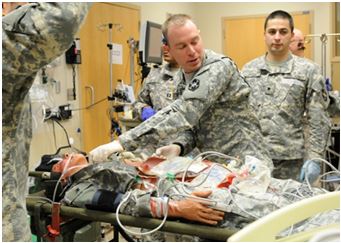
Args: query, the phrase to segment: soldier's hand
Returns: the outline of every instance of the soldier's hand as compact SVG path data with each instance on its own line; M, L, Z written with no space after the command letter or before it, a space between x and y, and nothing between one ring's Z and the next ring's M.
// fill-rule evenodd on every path
M124 150L122 146L118 140L113 140L115 141L102 145L101 145L92 150L89 154L90 156L90 161L95 162L102 162L107 160L110 155L116 152L121 152Z
M192 198L188 198L180 201L169 201L169 208L168 215L172 217L179 217L194 221L196 221L212 225L216 225L219 221L223 220L224 212L216 210L212 208L208 207L208 205L199 201L191 199ZM211 191L201 191L192 193L192 195L199 197L208 197L211 193Z
M155 155L156 153L156 156L166 159L170 159L174 157L179 156L181 152L181 147L179 145L175 144L171 144L171 145L164 146L157 149Z
M141 118L143 122L144 121L148 119L152 116L156 114L156 112L153 108L149 107L146 107L142 108Z

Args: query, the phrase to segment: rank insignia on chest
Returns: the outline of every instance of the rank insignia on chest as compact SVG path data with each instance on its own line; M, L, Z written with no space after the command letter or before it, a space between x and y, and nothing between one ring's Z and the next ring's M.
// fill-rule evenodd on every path
M200 84L200 80L199 79L196 79L192 80L188 87L188 88L190 91L194 91L199 88Z

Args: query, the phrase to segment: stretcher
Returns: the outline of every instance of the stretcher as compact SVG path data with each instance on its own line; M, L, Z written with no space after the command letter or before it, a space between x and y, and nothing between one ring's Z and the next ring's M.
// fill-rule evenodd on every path
M196 236L214 241L226 241L230 236L236 232L236 230L226 228L222 228L197 224L187 223L172 220L168 220L161 229L162 232L166 232L173 233ZM82 220L109 223L113 225L117 224L115 213L111 213L95 210L65 206L60 206L60 216L69 217ZM127 226L151 229L155 228L161 224L162 220L152 218L140 217L136 217L121 214L119 218L120 218L121 223ZM40 214L47 216L51 214L52 209L52 205L51 203L40 198L28 197L26 200L27 209L32 215L38 206L40 210Z
M136 217L120 214L119 217L121 223L126 226L148 229L155 229L162 225L159 231L185 235L196 236L211 241L227 241L237 230L234 228L211 226L180 220L167 219L166 223L162 220L152 218ZM110 223L114 228L115 232L119 231L124 238L124 231L122 231L123 226L119 227L116 215L111 209L109 211L99 211L83 207L84 204L74 204L78 206L83 205L80 207L58 206L58 214L62 217L73 218L90 222L99 222ZM38 219L45 217L49 219L48 223L52 222L51 225L46 225L53 229L49 231L53 238L56 238L53 232L62 232L59 228L59 224L53 222L53 215L56 214L54 210L56 203L48 202L44 199L31 197L27 199L27 207L30 214L35 213L36 215L39 210ZM30 172L30 176L44 178L46 172ZM53 196L48 198L55 198L56 192L57 191L56 182L52 184L54 193ZM84 192L85 190L80 187L74 187L76 192ZM295 191L300 183L292 181ZM290 181L286 181L285 188L290 189L288 182ZM41 227L39 222L32 226ZM51 191L50 187L46 187L46 192ZM281 183L276 183L277 187L283 184ZM244 201L244 197L240 198L240 202ZM276 188L275 184L272 185L272 189ZM304 190L302 195L306 195ZM284 205L286 205L287 201L284 201ZM93 205L90 203L85 205L87 207L87 205ZM52 172L51 177L45 176L48 178L52 178ZM312 188L309 192L313 193ZM289 189L288 193L292 194ZM250 213L243 211L249 215ZM334 219L334 217L330 217L330 219ZM118 185L114 183L115 187ZM63 178L63 174L60 178ZM239 190L243 190L240 187ZM261 200L264 197L260 197ZM248 205L254 205L252 203Z
M237 230L232 230L229 228L224 228L189 222L184 220L167 219L159 231L184 235L195 236L213 241L225 241ZM39 192L29 196L26 201L28 211L30 215L35 215L35 222L31 220L31 224L33 228L37 228L40 233L39 235L44 238L43 234L50 221L53 229L47 230L53 235L52 239L56 239L58 233L61 233L61 228L58 224L53 227L53 205L51 199L50 201L41 199L49 194L39 190ZM92 209L60 205L57 213L64 219L64 217L82 220L89 222L99 222L108 223L114 226L114 230L120 230L121 235L124 237L122 228L118 227L117 218L115 212L100 211ZM154 229L161 225L163 220L153 218L139 217L134 217L130 215L126 215L120 214L119 217L121 223L125 226L135 227L147 229ZM29 172L29 176L44 179L50 179L50 172L34 171ZM45 218L47 223L43 224ZM53 188L55 188L55 184L52 184ZM48 198L52 198L49 195Z

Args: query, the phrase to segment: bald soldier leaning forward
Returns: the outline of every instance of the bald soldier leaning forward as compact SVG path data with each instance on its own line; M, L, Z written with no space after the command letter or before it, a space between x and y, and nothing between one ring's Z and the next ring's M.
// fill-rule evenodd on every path
M233 156L240 156L243 160L247 154L268 162L268 166L272 169L272 162L265 149L258 120L249 107L249 101L250 88L242 77L233 61L225 56L204 49L199 31L188 15L177 14L172 16L164 23L163 30L164 36L167 40L167 46L171 54L180 66L181 70L175 78L180 80L178 87L181 97L149 119L137 127L120 136L118 140L98 147L89 153L94 161L104 161L110 154L124 149L132 151L142 144L151 143L155 144L161 139L167 138L168 134L176 133L180 135L174 143L164 147L159 154L167 156L169 150L174 155L185 154L196 146L201 151L218 151Z
M29 108L28 92L39 69L46 65L63 53L71 44L89 8L90 4L70 3L31 3L23 6L2 18L2 33L3 61L2 70L3 74L2 89L2 102L3 111L2 126L3 132L2 159L2 241L32 241L27 216L25 199L27 187L29 153L31 136L31 114Z

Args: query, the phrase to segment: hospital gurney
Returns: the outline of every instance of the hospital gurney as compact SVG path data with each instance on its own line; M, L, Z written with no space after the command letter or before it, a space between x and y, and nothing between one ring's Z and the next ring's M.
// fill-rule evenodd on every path
M165 216L163 221L147 218L138 218L129 216L123 218L123 224L140 228L155 229L160 229L165 232L193 235L212 240L225 240L231 235L229 231L224 230L230 228L239 228L243 226L239 220L240 219L250 222L257 218L263 217L272 212L274 208L280 208L292 203L295 199L311 195L311 193L321 193L322 191L318 189L313 190L304 184L290 180L281 180L270 178L269 171L262 165L262 161L260 161L255 158L250 158L246 161L247 168L250 173L245 176L245 169L237 168L238 172L244 172L238 175L240 180L236 181L237 189L232 187L233 190L215 189L213 196L209 200L212 205L216 207L218 202L223 202L227 208L226 212L232 212L236 214L238 218L234 225L233 222L233 217L228 217L225 222L228 222L229 227L221 228L209 226L203 226L199 224L188 224L193 226L190 232L185 231L187 224L182 225L174 228L168 228L169 222L173 223L175 221L167 221L167 225L162 225L167 220ZM82 165L83 170L77 173L73 176L76 181L83 179L85 180L70 189L65 193L64 202L70 205L76 206L82 216L87 213L83 219L92 221L109 222L114 225L121 219L122 214L117 217L112 212L120 212L119 208L130 195L131 191L120 204L117 208L109 207L109 211L102 207L95 207L96 209L100 208L106 210L106 212L101 211L105 219L99 218L99 211L94 211L94 206L98 205L97 200L93 201L94 196L94 192L90 191L90 197L86 196L85 201L82 197L76 204L74 199L81 195L85 195L90 190L84 190L95 184L100 187L95 188L95 193L100 188L108 188L111 192L122 186L122 191L126 190L127 186L125 182L133 182L136 178L136 173L135 168L119 161L114 160L112 161L90 165ZM215 188L227 179L226 174L230 175L230 170L226 169L222 179L221 177L216 184L207 178L217 178L216 172L221 171L221 165L214 163L210 166L200 160L196 165L202 165L206 169L203 173L198 175L187 184L197 188L206 184L202 182L208 182L210 186L214 185ZM163 171L169 172L170 168L166 165L171 165L173 169L175 163L186 166L185 172L182 176L183 182L190 165L186 165L185 162L191 164L194 160L184 161L184 158L176 158L176 161L156 161L157 157L140 164L141 169L145 168L141 165L148 165L147 169L150 171L157 167L161 176L165 174ZM174 195L189 196L188 193L178 194L185 190L181 187L177 187L178 192L171 194L169 188L174 188L179 182L173 180L173 177L166 177L159 180L155 191L159 197L163 195L162 186L167 189L170 198ZM53 196L53 201L59 201L55 196L60 194L56 193L59 183L54 183L53 187L54 191ZM244 192L250 192L250 185L254 185L254 181L258 182L256 188L252 188L253 195ZM327 221L340 222L336 217L328 217ZM118 178L117 175L122 175L119 180L114 180L110 181L109 178ZM59 180L63 178L71 169L63 173ZM219 230L223 230L223 237L219 237ZM223 186L229 186L228 179ZM108 215L113 215L108 221L106 221ZM125 173L127 170L131 170L132 174ZM109 200L111 206L115 203ZM96 218L89 218L92 214ZM151 222L155 222L155 224L147 225ZM72 162L76 161L76 157L74 157ZM47 214L51 214L47 208ZM256 189L259 193L254 194ZM111 194L109 199L114 198ZM263 171L268 172L264 175ZM91 183L87 180L92 179ZM96 177L90 177L95 174ZM79 215L73 215L79 218ZM98 181L94 181L97 177ZM199 179L200 183L195 179ZM105 202L109 201L105 198Z
M214 227L215 226L208 226L197 224L186 223L168 220L161 229L161 231L166 232L190 235L196 236L214 241L225 241L236 231L231 229ZM117 224L115 213L111 213L95 210L65 206L61 206L59 215L89 221L95 221L109 223L113 225ZM124 225L128 226L151 229L155 228L160 224L162 220L152 218L140 217L136 217L120 214L120 220ZM48 215L51 214L52 204L40 198L28 197L26 201L27 209L31 215L34 213L35 207L39 207L44 215Z
M159 230L163 232L175 233L183 235L189 235L211 240L216 241L227 241L225 240L236 231L226 228L220 228L212 226L190 223L186 223L190 221L177 221L169 220L164 224L164 220L160 220L152 218L133 217L129 215L120 214L119 218L122 224L126 226L131 226L140 228L153 229L163 225ZM44 189L49 189L41 196L45 196L49 199L35 198L31 197L27 198L27 208L31 215L38 210L39 212L35 218L46 218L46 222L54 221L51 218L53 205L51 199L56 202L61 199L53 197L60 194L56 192L61 184L56 181L60 175L52 180L53 173L47 172L35 171L29 173L30 176L37 177L41 179L47 179L44 183L48 183L49 186ZM109 223L115 227L120 228L116 225L119 223L116 214L111 211L99 211L92 208L61 206L60 210L60 214L63 218L66 217L89 221ZM44 227L40 227L40 236L44 236ZM45 223L34 223L39 226ZM51 191L54 191L53 196L51 196ZM62 232L58 227L57 232ZM50 223L46 223L47 227ZM57 235L53 237L56 239ZM68 155L67 158L71 158Z

